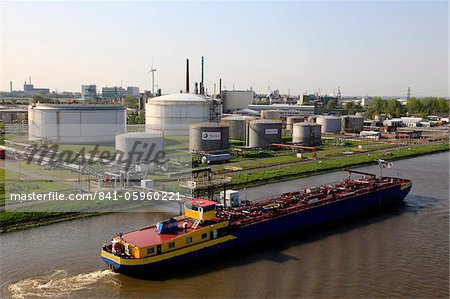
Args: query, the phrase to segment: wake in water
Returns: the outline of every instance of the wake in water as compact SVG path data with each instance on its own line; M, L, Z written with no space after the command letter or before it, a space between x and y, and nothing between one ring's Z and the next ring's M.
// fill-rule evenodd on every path
M7 295L13 298L65 298L69 297L73 292L92 288L90 287L99 282L108 284L108 287L115 286L120 288L120 284L118 280L113 277L119 275L108 270L104 270L70 276L67 271L61 270L57 270L53 274L40 277L36 277L23 280L10 284L7 288Z

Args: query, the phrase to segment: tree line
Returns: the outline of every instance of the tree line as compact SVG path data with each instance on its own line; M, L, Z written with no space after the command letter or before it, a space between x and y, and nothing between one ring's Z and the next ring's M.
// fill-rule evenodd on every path
M389 115L390 117L413 116L422 117L436 113L449 113L450 109L450 100L445 98L427 97L422 99L416 98L410 98L405 105L404 105L395 99L385 100L379 97L373 97L366 110L366 116L371 119L374 115L385 114Z

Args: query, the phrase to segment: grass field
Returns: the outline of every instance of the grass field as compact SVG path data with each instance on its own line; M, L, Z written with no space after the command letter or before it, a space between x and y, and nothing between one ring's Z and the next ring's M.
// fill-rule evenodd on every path
M1 168L0 171L0 182L18 180L21 176L21 174L17 172L12 171Z
M33 181L27 181L10 183L6 182L5 185L5 192L7 197L12 193L20 193L22 194L35 192L36 193L41 193L54 191L67 190L75 188L69 185L53 181L35 180Z
M13 165L18 168L27 172L31 173L35 173L44 176L53 177L63 179L77 179L77 173L73 171L65 170L53 167L46 165L39 165L35 163L31 163L29 164L28 165L26 161L18 161L13 163Z

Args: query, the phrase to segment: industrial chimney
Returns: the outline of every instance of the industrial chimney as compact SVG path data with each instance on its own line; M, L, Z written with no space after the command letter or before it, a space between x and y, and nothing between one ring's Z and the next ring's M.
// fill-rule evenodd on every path
M201 77L200 92L203 96L204 94L204 58L202 55L201 60Z
M186 93L189 93L189 59L186 59Z

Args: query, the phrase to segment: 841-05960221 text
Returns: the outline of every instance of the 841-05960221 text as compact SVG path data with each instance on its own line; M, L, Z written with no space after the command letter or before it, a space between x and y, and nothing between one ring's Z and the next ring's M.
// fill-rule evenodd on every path
M134 201L142 200L140 201L179 201L181 200L179 192L156 191L142 192L144 191L127 191L123 192L115 191L110 192L108 191L97 191L90 193L72 193L68 194L59 192L35 193L35 192L25 194L15 193L10 195L10 200L15 201L93 201L97 200L102 201L115 201L119 200Z

